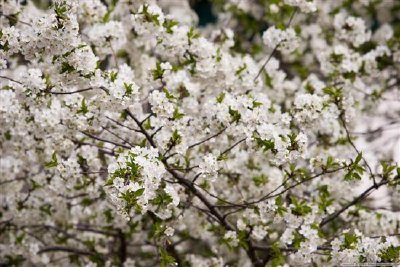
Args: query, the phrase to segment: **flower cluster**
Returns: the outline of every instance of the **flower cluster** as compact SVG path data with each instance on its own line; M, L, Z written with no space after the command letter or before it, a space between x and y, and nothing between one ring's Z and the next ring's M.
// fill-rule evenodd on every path
M248 0L205 1L209 4L199 7L202 1L43 0L29 1L0 1L0 236L0 266L310 266L334 266L350 264L397 264L400 260L400 152L400 79L400 24L398 18L399 0L376 1ZM201 10L208 5L212 16L205 22Z

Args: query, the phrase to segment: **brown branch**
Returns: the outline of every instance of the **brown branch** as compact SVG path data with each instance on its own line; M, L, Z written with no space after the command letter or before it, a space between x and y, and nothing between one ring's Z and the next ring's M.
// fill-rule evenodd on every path
M371 192L377 189L383 185L387 184L390 181L384 180L377 184L374 184L367 189L361 194L355 198L350 202L344 206L339 210L323 219L320 224L319 226L321 227L325 225L330 222L336 218L341 214L354 205L358 203L368 196Z
M80 132L87 136L93 139L104 142L112 144L116 146L117 146L124 148L129 149L132 147L122 144L118 143L105 139L98 137L83 131Z
M125 110L127 114L127 115L133 119L140 129L141 133L145 136L148 141L153 148L156 148L156 146L153 140L146 130L143 126L141 122L127 109Z
M360 152L354 143L351 139L350 133L348 129L347 125L344 118L343 119L344 114L342 113L339 117L339 118L342 123L345 130L347 139L350 144L356 152L357 154L362 155L362 153ZM367 167L370 174L370 176L373 180L374 185L377 185L377 183L371 167L370 166L363 156L362 157L362 159L364 163Z
M273 50L264 63L255 77L253 81L256 81L257 79L261 74L265 67L269 62L277 50L282 41L280 41L274 48ZM297 12L298 8L296 7L291 16L286 26L287 29L290 25L294 17Z
M189 146L188 149L189 149L193 148L210 140L218 136L224 132L227 128L226 126L225 128L224 128L220 131L213 135L201 141L195 143Z
M74 91L69 92L65 92L49 91L48 93L55 95L67 95L72 94L79 93L92 90L101 90L107 93L108 95L108 91L103 87L91 87L89 88L81 89Z
M244 138L240 140L235 143L230 147L222 152L220 155L221 156L228 153L229 152L235 147L247 139L245 138Z
M234 228L227 222L226 218L217 208L217 207L210 202L192 183L192 182L186 179L177 172L170 167L166 159L162 158L161 160L167 170L180 184L186 188L202 202L207 208L209 212L219 224L229 231L234 231ZM262 267L265 265L259 259L254 248L253 248L251 240L247 240L248 248L245 250L248 256L255 267ZM142 133L146 138L152 147L157 148L151 136L132 113L128 110L126 110L128 116L132 118L140 128ZM237 145L246 140L244 138L233 145L222 153L223 154L227 153Z
M38 253L39 254L50 252L64 252L71 253L79 255L88 256L93 256L97 257L101 256L97 253L92 252L79 249L70 247L56 246L48 246L50 247L45 247L39 250ZM102 257L99 258L103 261Z
M6 79L15 83L17 83L21 85L23 85L23 83L16 80L12 78L0 75L0 78Z

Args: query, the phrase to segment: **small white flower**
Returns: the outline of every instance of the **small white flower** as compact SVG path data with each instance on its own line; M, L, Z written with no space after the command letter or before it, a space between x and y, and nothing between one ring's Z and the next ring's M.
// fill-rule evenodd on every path
M167 227L164 232L165 235L168 236L173 236L175 231L173 228L169 227Z

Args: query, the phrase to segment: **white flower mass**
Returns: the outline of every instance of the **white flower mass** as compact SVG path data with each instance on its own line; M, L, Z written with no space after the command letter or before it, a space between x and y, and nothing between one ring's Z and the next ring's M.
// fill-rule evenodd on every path
M0 7L0 266L162 266L204 267L353 266L397 266L400 259L400 0L264 0L161 0L2 0Z

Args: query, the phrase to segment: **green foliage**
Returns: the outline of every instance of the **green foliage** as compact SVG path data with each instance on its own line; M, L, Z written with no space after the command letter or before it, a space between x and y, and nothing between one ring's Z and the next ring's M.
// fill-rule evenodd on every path
M57 156L55 152L53 152L52 157L53 158L49 161L45 163L45 167L48 168L52 168L57 166L58 164Z
M68 18L67 14L68 8L65 2L56 2L54 6L54 11L56 15L57 20L67 20Z
M329 86L323 89L323 92L331 97L331 100L335 102L341 100L343 96L342 90L339 88L337 88Z
M378 254L381 259L381 262L389 263L396 263L400 261L400 246L394 246L392 245L387 248L380 251L379 254Z
M159 15L157 14L150 14L148 11L148 5L144 5L143 7L142 14L145 16L145 20L148 22L150 22L157 26L160 26L159 17Z
M260 138L256 137L255 138L255 142L256 140L257 147L262 148L264 152L270 150L274 152L275 150L275 144L273 140L272 139L268 140L269 139L264 140Z
M118 72L114 71L111 71L109 74L109 75L111 82L115 82L116 78L117 80Z
M252 107L253 109L258 107L262 106L262 103L260 102L258 102L254 100L252 103L253 106Z
M230 107L229 108L229 113L232 119L232 122L230 123L238 122L239 122L239 121L241 118L241 113L240 115L239 111L235 110Z
M352 72L347 72L343 73L343 77L346 79L351 80L349 81L354 82L356 78L357 74L355 72L351 71Z
M175 266L176 264L175 258L169 255L165 249L161 248L159 251L161 260L160 265L160 267L166 267Z
M296 231L293 231L293 237L292 244L294 248L299 249L302 242L303 242L307 239L305 237L298 232L298 230L294 230Z
M161 67L161 62L157 62L156 64L156 68L151 70L152 76L153 76L153 80L162 79L164 72L164 71Z
M318 193L319 199L318 206L321 212L326 212L326 208L333 204L333 203L335 199L331 197L329 190L328 192L328 187L327 185L323 185L318 187Z
M168 89L164 87L163 90L163 91L165 94L168 100L172 101L176 100L176 97L168 91Z
M107 209L103 211L103 214L105 218L107 224L108 223L112 223L112 222L114 218L113 214L112 216L112 211L111 209Z
M217 103L222 103L225 97L225 93L223 92L221 92L216 98Z
M52 214L52 209L51 211L52 205L48 203L41 205L39 208L40 211L45 214L51 216Z
M166 30L167 33L172 34L173 32L172 28L177 25L179 24L176 20L168 19L166 19L163 24L163 26Z
M104 23L106 23L110 21L110 19L111 15L114 10L116 5L118 2L118 0L111 0L111 2L108 7L108 9L105 15L103 16L102 21Z
M291 203L295 206L291 208L293 214L298 216L302 216L306 215L312 211L311 207L306 204L308 202L304 201L302 201L296 200L298 199L293 196L290 197Z
M360 162L362 158L362 153L359 153L354 161L349 165L347 174L345 175L344 180L348 181L355 180L361 180L361 175L364 173L365 169L360 164Z
M267 184L269 180L268 177L263 174L260 175L256 176L255 175L252 179L254 183L257 187Z
M77 112L77 114L85 114L89 112L89 111L88 107L86 103L86 99L84 97L81 102L81 104L80 108Z
M147 120L146 118L146 120L143 124L144 129L149 130L152 128L151 121L149 117Z
M335 169L341 166L340 165L340 164L336 162L335 161L333 157L332 156L328 156L327 159L326 164L321 168L325 171Z
M267 267L276 267L284 265L285 261L286 263L284 255L281 250L279 242L275 242L271 247L271 259L266 266Z
M17 267L22 266L22 265L25 260L23 256L19 255L5 255L4 260L4 266L11 267Z
M238 68L235 72L235 75L239 77L242 73L243 71L247 69L247 65L245 64L244 64Z
M135 210L140 211L141 209L137 202L140 196L142 196L145 190L144 188L141 188L135 191L126 191L126 192L121 194L121 198L125 201L126 205L126 210L129 211L133 208L135 208Z
M345 233L344 236L344 241L342 245L341 244L341 249L355 249L358 242L359 238L357 235L349 233Z
M273 87L273 81L271 76L265 71L264 74L264 81L267 87L268 87L272 89Z
M181 113L178 108L175 108L174 112L173 113L173 118L174 120L178 120L184 117L184 113Z
M70 73L76 70L75 69L75 68L66 61L65 61L61 63L61 69L60 74L66 73Z
M157 196L149 202L152 203L150 204L157 206L158 208L165 207L173 201L172 197L163 190L159 190L159 192L157 192Z
M400 172L400 168L395 165L388 164L388 163L383 161L382 163L381 161L382 171L382 178L386 180L390 178L393 171L397 168L397 172Z
M344 55L342 54L338 54L332 53L330 56L330 62L334 64L339 64L343 61L344 57Z
M169 146L171 146L171 147L181 143L182 139L182 138L178 131L176 130L174 130L171 137L169 141Z
M220 62L222 58L221 50L218 46L218 48L216 52L215 59L218 64Z
M188 42L189 45L191 45L193 39L196 39L200 37L200 34L196 32L194 28L192 27L191 26L187 34Z
M239 231L237 236L239 241L239 246L246 250L249 248L248 245L248 235L247 231L243 230L245 231Z
M7 140L7 141L11 140L12 135L11 134L9 130L7 130L4 134L5 140Z
M281 217L286 211L287 213L287 209L284 205L284 203L283 199L281 195L279 195L279 196L275 198L275 204L277 207L277 212Z

